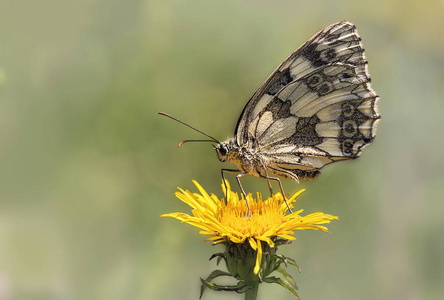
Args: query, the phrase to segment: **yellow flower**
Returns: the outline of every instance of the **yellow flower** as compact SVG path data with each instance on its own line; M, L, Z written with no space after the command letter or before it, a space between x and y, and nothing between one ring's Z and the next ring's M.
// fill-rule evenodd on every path
M227 201L220 199L213 194L209 195L197 182L193 181L200 193L194 193L180 188L176 195L179 199L192 207L192 215L181 213L164 214L160 217L172 217L201 229L199 234L211 236L208 240L215 244L223 242L242 244L247 241L250 246L256 253L256 259L253 274L259 274L263 252L262 242L268 243L269 248L274 248L276 239L280 238L288 240L295 240L294 230L321 230L327 232L327 228L320 224L326 224L337 217L319 212L303 216L299 215L304 211L302 209L286 215L287 207L280 192L264 200L259 192L255 200L250 193L247 197L251 210L251 217L248 216L248 208L245 201L239 198L239 195L231 190L227 181L228 192L226 190ZM300 190L287 200L292 209L297 198L304 190ZM225 190L224 183L221 188Z

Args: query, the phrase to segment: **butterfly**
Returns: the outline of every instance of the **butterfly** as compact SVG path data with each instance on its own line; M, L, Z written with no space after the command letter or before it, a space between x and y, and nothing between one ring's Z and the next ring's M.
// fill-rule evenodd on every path
M320 169L329 164L339 161L359 158L364 147L374 140L377 123L380 117L377 107L379 97L371 87L371 81L360 37L355 26L351 22L341 21L321 30L284 60L252 96L243 110L237 124L234 137L222 142L171 116L164 113L160 113L186 125L210 138L212 140L185 140L180 143L195 141L208 141L216 143L214 147L219 160L223 162L227 161L236 165L238 169L222 169L221 173L225 183L224 173L237 173L236 179L246 200L246 194L239 179L246 175L253 175L267 180L272 193L270 181L277 181L285 201L285 196L280 179L269 174L297 181L315 179L320 173Z

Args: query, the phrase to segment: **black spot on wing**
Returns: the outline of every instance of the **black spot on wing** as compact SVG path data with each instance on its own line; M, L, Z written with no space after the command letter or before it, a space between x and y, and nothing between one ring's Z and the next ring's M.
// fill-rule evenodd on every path
M296 124L295 129L295 134L289 139L292 139L294 144L298 144L306 146L313 146L322 143L323 138L318 135L315 128L318 123L320 123L320 119L316 115L309 117L301 117Z
M325 53L325 58L328 60L334 60L332 59L336 58L337 54L335 50L336 49L328 49Z
M337 74L338 79L341 80L348 79L353 77L353 74L345 72Z
M306 79L305 78L305 82L308 88L312 91L318 94L319 97L324 96L334 91L334 84L333 82L338 79L337 78L333 76L328 76L324 74L322 70L316 72L310 76ZM348 73L339 74L343 77L341 77L337 76L339 80L350 78Z
M287 68L282 71L283 72L278 71L275 75L269 89L265 92L270 95L274 95L279 92L282 88L289 84L293 79L290 73L290 70L291 69Z
M368 138L362 134L359 129L361 125L365 122L370 119L377 119L376 117L372 117L365 114L358 109L359 101L347 101L342 104L342 112L337 121L341 129L338 138L343 155L348 157L355 158L359 156L360 148L369 143L373 142L373 133ZM362 144L363 141L364 145L357 149L354 147L355 143Z
M290 109L291 105L291 101L289 100L284 101L276 97L271 101L269 102L263 111L264 113L268 111L272 113L274 121L275 120L282 118L287 118L292 116Z
M311 117L303 117L299 118L295 126L295 133L291 136L285 139L278 142L280 144L289 144L305 146L314 146L322 143L324 139L317 134L316 129L316 124L320 123L320 119L315 115Z
M303 56L308 60L309 60L313 67L317 68L338 61L343 60L338 55L337 51L333 48L329 48L322 50L317 50L319 43L314 42L304 47L306 48L302 50L301 55Z
M302 56L309 60L311 64L315 67L319 67L327 64L328 62L329 61L322 60L321 57L321 53L320 51L316 51L316 49L319 44L315 42L313 42L305 47L301 53Z
M353 64L357 64L348 60L354 55L352 54L360 52L363 53L364 51L360 42L361 38L357 35L355 26L346 24L340 27L336 26L332 26L327 30L321 32L311 40L301 49L300 54L308 60L314 68L320 67L337 62L345 62Z

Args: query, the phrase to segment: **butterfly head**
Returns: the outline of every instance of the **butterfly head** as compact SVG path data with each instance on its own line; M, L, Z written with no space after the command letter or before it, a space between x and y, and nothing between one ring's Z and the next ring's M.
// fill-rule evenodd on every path
M214 146L215 151L218 158L221 162L224 162L228 160L228 154L230 150L229 148L229 144L224 142L225 143L220 143L216 146Z
M227 141L219 143L215 146L214 147L216 154L218 158L221 162L230 161L232 161L236 156L238 148L234 139L228 139Z

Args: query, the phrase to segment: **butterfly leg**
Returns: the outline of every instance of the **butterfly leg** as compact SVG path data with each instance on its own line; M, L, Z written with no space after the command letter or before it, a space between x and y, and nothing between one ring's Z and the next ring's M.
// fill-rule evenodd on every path
M286 199L285 193L284 193L282 185L280 179L275 177L271 177L260 175L261 178L267 179L267 181L272 180L277 181L279 184L280 189L283 197L288 209L291 213L293 212L290 207Z
M271 194L271 196L273 196L273 192L271 184L269 179L267 179L268 186ZM266 173L267 178L268 177L268 173Z
M248 211L248 216L251 217L251 210L247 199L246 194L241 184L240 179L242 177L248 174L246 173L241 173L241 171L240 170L228 169L222 169L221 172L225 187L226 192L227 191L227 187L224 174L225 172L230 173L238 173L240 174L236 175L236 179L238 183L243 195L247 205ZM227 195L226 198L228 197Z
M248 216L250 219L251 215L251 211L247 198L247 196L241 184L240 179L242 177L248 174L249 173L241 173L237 175L236 174L236 178L243 195L247 205L248 211Z
M232 169L221 169L221 173L225 189L226 198L228 197L227 194L228 191L225 177L224 173L226 172L229 173L241 173L241 171L240 170ZM227 199L225 202L226 203Z

